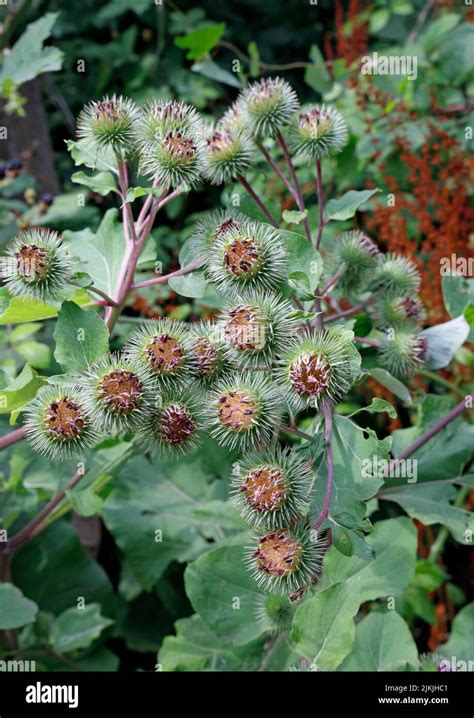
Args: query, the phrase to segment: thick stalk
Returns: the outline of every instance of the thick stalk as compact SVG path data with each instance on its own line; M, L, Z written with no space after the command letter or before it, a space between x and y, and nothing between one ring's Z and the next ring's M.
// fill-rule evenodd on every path
M247 181L242 175L237 175L238 180L250 196L265 215L270 223L276 228L279 228L279 224L272 215L260 199L251 186Z
M277 131L276 136L279 145L282 150L292 179L293 185L296 195L295 200L296 200L299 211L304 212L305 210L305 205L303 196L294 166L286 143L280 131ZM303 221L306 237L311 244L311 234L309 224L306 217Z

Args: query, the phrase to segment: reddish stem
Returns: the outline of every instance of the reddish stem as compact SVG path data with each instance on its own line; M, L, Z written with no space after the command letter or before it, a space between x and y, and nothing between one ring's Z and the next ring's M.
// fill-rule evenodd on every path
M270 223L276 228L280 226L269 211L265 206L253 189L247 181L242 175L237 175L237 178L249 195L265 215Z
M183 275L197 269L203 265L205 260L199 259L194 262L184 266L178 270L172 272L168 274L146 280L133 284L131 288L132 290L153 285L165 283L171 278Z

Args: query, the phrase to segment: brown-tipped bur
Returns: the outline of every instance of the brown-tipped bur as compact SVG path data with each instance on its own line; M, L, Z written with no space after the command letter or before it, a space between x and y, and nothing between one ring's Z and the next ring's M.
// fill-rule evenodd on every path
M192 139L187 137L183 137L182 132L168 132L165 137L163 143L169 154L181 159L191 159L195 157L197 152L196 146Z
M244 482L240 490L244 495L247 504L258 512L269 511L275 511L281 508L285 498L287 488L285 484L283 472L277 468L269 466L264 466L252 471L245 477Z
M276 577L281 577L298 570L302 553L302 545L298 540L294 539L285 531L272 532L261 538L259 544L257 551L259 552L257 567L258 571L264 572Z
M65 396L57 401L52 402L47 406L44 417L44 422L47 433L61 440L68 441L80 437L84 428L84 417L83 413L78 405Z
M328 386L331 369L324 355L315 353L299 355L291 364L289 374L290 381L295 391L300 395L304 395L314 397L318 397Z
M40 279L44 278L48 273L47 250L43 247L39 247L34 244L29 245L25 244L18 249L15 253L16 259L16 266L18 274L23 277L39 278Z
M207 378L215 371L219 364L219 358L218 351L206 337L202 337L196 341L192 358L192 363L197 375L201 378Z
M258 270L260 263L260 254L258 245L249 237L238 237L230 243L224 255L224 260L225 264L228 268L235 276L240 277L253 271Z
M159 373L175 372L178 368L183 356L183 350L181 345L175 338L168 334L164 334L154 337L150 340L146 348L146 353L151 364L155 370Z
M258 310L254 307L238 305L229 311L229 320L226 322L224 332L227 341L237 349L242 351L247 350L256 350L262 347L262 339L264 336L265 326L263 321L258 318Z
M101 380L98 387L98 394L100 399L103 400L106 406L111 412L122 415L127 415L134 411L138 405L143 392L143 387L141 381L135 373L128 371L116 369L104 375Z
M241 390L236 391L234 390L228 392L219 398L218 418L221 424L230 429L237 432L242 432L252 427L254 419L258 416L258 406L256 401L252 398L248 392Z
M164 410L159 417L159 426L158 431L160 436L165 443L169 445L179 445L185 443L196 430L196 426L191 415L184 406L173 404Z

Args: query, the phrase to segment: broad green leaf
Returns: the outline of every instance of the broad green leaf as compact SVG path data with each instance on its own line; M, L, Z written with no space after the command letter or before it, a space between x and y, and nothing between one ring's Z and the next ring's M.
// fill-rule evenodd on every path
M464 465L472 457L472 447L474 443L474 426L460 417L450 423L409 458L416 461L417 475L417 482L434 481L441 479L449 479L459 475ZM425 395L424 400L418 405L417 420L415 425L408 428L396 430L392 433L393 439L393 456L398 456L454 406L452 399L446 395ZM388 486L397 485L388 480Z
M242 86L239 76L235 73L230 72L224 69L212 60L209 57L200 62L196 62L192 65L191 70L211 80L233 87L240 89Z
M151 588L171 561L185 562L193 560L208 548L208 539L220 540L226 535L226 529L221 526L217 510L209 516L199 514L209 501L216 498L215 488L209 481L210 474L197 454L183 459L178 463L153 465L141 457L130 461L115 481L111 492L105 502L103 512L105 522L124 554L125 561L132 573L144 588ZM231 533L242 530L243 526L236 511ZM224 503L220 501L226 523L228 520ZM212 451L210 444L208 450Z
M414 667L418 662L418 650L408 627L403 618L394 610L384 612L372 612L357 624L354 647L352 651L338 668L342 671L368 671L372 672L381 671L400 670L408 664Z
M369 29L371 34L376 34L385 27L390 17L390 11L386 8L375 9L375 10L371 12L370 17Z
M0 586L0 629L2 630L18 628L34 621L36 615L38 611L38 606L32 601L26 598L19 589L11 583L2 583Z
M374 495L383 483L383 479L371 475L369 468L372 464L373 458L384 458L388 456L388 447L384 442L380 442L372 431L362 429L346 417L334 415L332 442L334 470L333 487L329 513L336 522L351 529L361 530L364 525L366 510L365 502ZM324 461L317 471L312 509L316 516L324 502L327 480L327 468ZM327 518L323 526L330 526Z
M427 342L426 364L429 369L440 369L445 367L450 363L456 352L464 343L467 339L470 331L470 327L464 315L460 316L447 322L427 328L422 333Z
M256 670L258 666L258 658L262 653L262 647L261 643L240 647L230 646L225 640L219 639L199 616L195 614L191 617L178 620L175 626L176 636L167 636L164 640L158 656L158 661L163 671L175 671L233 670L242 671L246 665L246 670Z
M284 222L292 224L299 224L306 218L308 213L307 210L302 211L288 210L284 210L282 213L282 217Z
M102 196L106 196L111 192L116 192L117 190L115 179L113 174L107 171L99 172L93 175L88 175L81 171L75 173L71 176L71 180L76 183L86 186L93 192Z
M278 234L284 245L288 258L288 270L289 274L297 272L305 274L308 277L309 287L312 292L316 290L323 268L322 258L318 251L311 245L303 235L297 233L279 229Z
M113 150L109 148L94 149L90 147L86 140L80 140L76 141L70 140L66 140L67 148L76 166L80 166L84 165L89 168L101 171L117 171L117 161Z
M106 354L109 348L109 332L106 324L95 312L83 310L72 302L64 302L60 311L54 334L56 345L54 356L65 372L81 372L96 360Z
M439 56L441 71L446 79L455 86L459 86L472 80L474 76L474 57L472 50L474 39L474 28L471 23L461 23L453 32L448 34L440 49Z
M78 597L83 597L86 603L98 602L102 607L102 611L108 615L113 615L115 600L112 586L104 570L81 546L75 531L70 523L60 519L47 528L15 554L12 561L12 581L44 610L57 614L77 604Z
M40 342L34 341L25 341L15 344L15 351L28 363L35 368L44 370L49 367L51 360L52 353L49 346Z
M468 304L474 304L474 278L469 278L453 274L447 274L442 277L442 288L444 301L447 311L452 318L456 318L460 316ZM474 341L474 327L470 327L469 341Z
M371 561L344 556L334 548L330 548L325 557L321 578L318 584L319 590L342 583L348 592L354 591L359 594L360 603L388 596L397 596L409 583L415 570L416 552L416 530L412 522L404 517L393 518L376 523L370 537L375 553L375 558Z
M54 47L43 47L44 41L50 36L52 28L58 16L58 13L47 13L42 17L29 25L8 53L4 53L3 66L0 73L0 83L8 79L12 80L16 85L20 85L44 73L61 70L63 55L62 51Z
M451 501L456 498L457 490L452 484L437 484L433 482L426 486L420 485L407 487L381 494L381 498L398 503L411 517L417 519L426 525L441 524L447 527L455 539L460 543L469 544L474 533L474 514L463 509L451 505Z
M328 200L326 207L326 216L328 220L338 220L342 221L350 219L355 216L358 209L363 205L375 194L380 190L375 189L371 190L364 190L360 191L350 190L341 197L337 199Z
M365 540L364 535L361 531L357 531L340 524L334 518L330 518L331 523L333 543L339 552L346 556L350 556L354 555L365 560L372 560L375 556L375 552L373 546Z
M350 416L352 417L357 414L361 412L365 411L369 413L381 413L386 412L391 418L395 419L397 416L397 412L395 408L387 401L382 399L376 398L372 398L370 405L361 408L354 412Z
M408 388L400 381L394 377L386 370L382 368L377 367L370 370L370 375L383 386L391 391L391 392L405 403L411 406L412 400Z
M202 272L196 271L181 276L173 277L168 280L168 286L182 296L194 298L202 298L205 294L208 283Z
M74 511L79 515L85 517L95 516L101 512L103 505L103 500L96 492L93 486L89 486L86 489L78 491L67 491L66 495Z
M312 64L306 67L304 77L305 83L321 95L330 90L332 85L331 77L327 69L324 57L317 45L311 45L309 56Z
M288 276L288 284L291 289L293 289L297 298L302 301L309 301L314 300L314 292L310 292L310 282L308 276L303 272L297 271L295 272L291 272Z
M180 48L188 50L186 57L193 60L200 59L216 46L225 31L226 23L218 23L209 25L190 32L186 35L175 38L175 45Z
M25 405L35 397L40 387L46 383L46 378L39 376L35 370L28 364L25 365L19 375L5 387L0 390L0 414L7 414Z
M354 616L357 612L361 601L355 584L349 592L344 585L340 584L329 587L303 602L297 609L293 621L291 633L291 641L296 651L304 656L310 663L310 670L335 670L350 651L354 641L355 631Z
M474 603L470 603L459 611L455 617L452 625L451 634L448 642L441 645L436 649L437 654L452 660L455 656L456 661L470 662L467 666L457 665L455 670L460 671L472 670L473 653L472 650L472 637L474 634Z
M53 650L59 654L66 653L86 648L96 639L99 637L103 630L113 623L113 621L101 615L101 606L97 603L92 603L82 608L75 607L66 610L57 617L52 625L51 636Z
M7 307L0 315L0 325L39 321L44 319L53 318L58 315L60 307L45 304L45 303L28 298L12 298ZM83 290L79 290L70 299L81 306L91 301L89 297Z
M122 226L118 221L118 212L115 208L107 211L96 234L87 229L79 232L65 232L65 239L72 252L79 257L84 266L85 271L92 277L94 285L109 296L115 296L117 281L125 251L125 240Z
M241 645L256 639L264 633L264 628L255 619L255 612L264 594L244 564L244 547L240 545L217 548L206 553L187 567L185 574L186 592L195 610L214 633L230 646Z

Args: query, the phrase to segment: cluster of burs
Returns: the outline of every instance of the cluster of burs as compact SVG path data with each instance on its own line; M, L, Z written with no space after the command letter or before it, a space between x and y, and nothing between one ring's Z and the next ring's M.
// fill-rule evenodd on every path
M343 324L322 329L295 307L288 284L288 259L278 230L229 209L210 213L195 229L196 256L204 260L204 270L223 298L223 307L214 323L185 323L165 319L145 323L130 334L122 352L105 357L69 383L51 384L41 390L26 412L31 447L53 459L80 455L107 435L130 435L143 450L165 458L195 449L204 433L212 436L222 445L245 452L232 479L235 498L246 520L257 530L254 546L248 557L256 578L267 589L291 595L310 583L318 567L318 551L306 521L314 471L302 453L273 447L281 416L335 404L361 376L361 356L353 344L353 333ZM256 145L282 131L293 154L312 161L338 151L347 143L347 126L337 109L323 105L300 107L295 93L286 82L276 77L250 85L217 123L208 127L193 108L176 101L156 101L140 109L129 100L114 96L86 106L78 121L79 138L98 153L114 151L160 187L192 187L203 178L220 184L246 174L252 165ZM416 294L420 278L412 262L397 255L384 255L362 231L344 232L325 254L322 282L340 273L331 296L355 302L377 292L370 310L374 324L380 331L379 363L397 375L409 374L422 364L426 348L418 327L424 313ZM4 280L12 295L59 303L74 273L74 261L64 240L54 232L30 229L16 238L8 249L3 268Z

